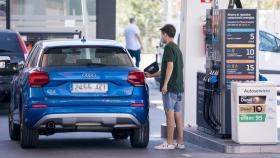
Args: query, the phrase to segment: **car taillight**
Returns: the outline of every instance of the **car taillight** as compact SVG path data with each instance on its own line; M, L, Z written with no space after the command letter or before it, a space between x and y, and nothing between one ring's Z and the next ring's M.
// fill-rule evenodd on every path
M128 76L128 82L134 86L141 86L145 85L145 77L143 72L140 72L136 71L134 72L130 72Z
M46 72L32 72L29 76L29 85L32 87L40 87L48 83L49 81L48 73Z
M17 35L18 41L22 50L22 51L25 57L27 55L28 51L23 41L20 36L21 35Z

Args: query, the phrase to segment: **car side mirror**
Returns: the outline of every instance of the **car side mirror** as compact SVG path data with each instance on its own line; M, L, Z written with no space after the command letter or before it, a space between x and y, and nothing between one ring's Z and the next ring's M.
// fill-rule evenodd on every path
M18 70L20 71L24 69L25 62L24 61L20 61L18 64Z

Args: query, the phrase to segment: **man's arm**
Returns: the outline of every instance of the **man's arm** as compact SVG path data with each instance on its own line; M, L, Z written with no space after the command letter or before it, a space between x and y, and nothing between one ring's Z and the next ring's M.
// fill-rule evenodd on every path
M158 77L162 74L161 73L159 70L158 72L151 74L147 72L145 72L145 75L147 78Z
M167 66L165 77L164 83L162 89L162 93L165 94L168 92L167 86L173 71L173 66L174 68L173 62L169 62L168 61Z
M143 46L141 38L137 32L135 35L138 40L140 44L140 46L141 48L139 49L143 49Z

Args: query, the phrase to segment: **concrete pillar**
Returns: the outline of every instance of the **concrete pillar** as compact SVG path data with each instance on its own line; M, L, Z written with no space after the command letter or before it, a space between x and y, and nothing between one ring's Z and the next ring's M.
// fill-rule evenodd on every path
M81 0L82 10L83 26L84 24L83 28L84 26L84 36L85 38L89 38L89 30L88 26L89 28L88 16L88 12L87 7L86 0Z
M203 3L199 0L194 1L186 0L182 0L181 7L181 31L180 38L181 36L180 45L184 59L184 73L185 95L185 109L184 118L185 126L187 125L196 126L196 75L198 71L205 71L205 67L206 59L204 48L203 30L203 26L206 13L206 9L211 9L211 3Z
M115 40L116 30L116 0L96 0L96 19L97 17L96 24L97 22L96 31L97 31L96 38L99 39L110 39Z
M206 14L206 10L211 8L211 3L203 3L199 0L192 1L190 0L182 0L181 6L181 19L180 46L183 53L184 59L184 71L185 101L184 118L185 126L189 125L196 126L196 83L197 85L196 76L197 72L205 72L206 57L204 49L204 44L203 31L202 27L205 22L204 22ZM220 9L226 9L228 6L229 0L218 0L218 4Z

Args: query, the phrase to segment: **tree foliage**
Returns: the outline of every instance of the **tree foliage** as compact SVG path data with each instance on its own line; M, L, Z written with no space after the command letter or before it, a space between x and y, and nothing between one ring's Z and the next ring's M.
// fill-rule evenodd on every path
M144 44L144 52L149 53L156 52L155 47L160 38L160 33L159 28L163 25L164 19L164 0L117 0L117 40L123 43L125 43L124 35L123 34L124 28L128 25L130 16L131 17L135 17L139 28L141 33L142 40Z
M280 0L241 0L242 4L243 4L244 8L256 8L266 10L278 9L279 11L280 7Z

